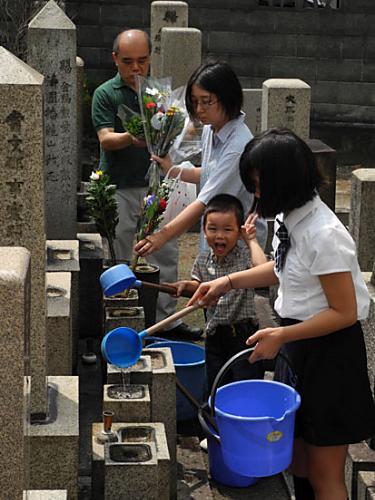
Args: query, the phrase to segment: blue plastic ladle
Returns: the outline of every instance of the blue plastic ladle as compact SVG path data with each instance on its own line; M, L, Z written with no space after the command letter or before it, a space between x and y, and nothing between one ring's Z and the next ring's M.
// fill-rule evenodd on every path
M138 333L134 329L126 327L119 327L107 333L104 337L101 343L101 351L103 356L107 362L121 368L127 368L135 364L140 358L142 350L142 339L148 335L152 335L171 323L198 309L201 305L195 304L185 308L166 318L152 326Z

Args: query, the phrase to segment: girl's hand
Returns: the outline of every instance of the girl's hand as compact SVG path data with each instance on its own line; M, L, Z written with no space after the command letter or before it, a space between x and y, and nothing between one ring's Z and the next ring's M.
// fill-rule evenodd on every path
M258 217L258 214L252 212L246 220L245 223L241 228L242 237L246 243L248 246L251 240L256 238L256 221Z
M197 303L202 306L205 307L216 305L220 297L226 293L231 289L231 285L229 279L225 276L209 282L203 283L200 285L188 303L187 306Z
M283 327L277 327L275 328L267 328L259 330L254 334L247 339L246 344L250 346L256 343L254 350L248 360L252 363L264 359L273 359L275 358L284 342L282 339Z
M165 175L169 171L172 166L172 162L168 154L166 156L162 158L155 155L151 155L151 160L153 160L157 162L164 173Z
M165 242L163 237L159 231L148 236L137 243L134 248L134 251L141 257L149 255L158 250L163 246Z

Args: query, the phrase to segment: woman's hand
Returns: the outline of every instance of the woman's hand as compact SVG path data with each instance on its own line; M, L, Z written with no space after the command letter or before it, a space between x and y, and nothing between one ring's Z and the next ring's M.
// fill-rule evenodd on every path
M168 154L166 156L162 158L158 156L154 155L151 155L151 160L156 161L165 174L169 171L172 166L172 162Z
M192 282L188 280L180 280L180 281L172 283L166 283L166 284L175 288L176 289L176 293L172 296L176 297L180 297L183 292L185 291L189 291L190 289L189 284Z
M283 343L282 335L283 331L283 327L278 327L274 328L267 328L259 330L254 334L247 339L246 344L250 346L256 344L254 350L249 358L249 362L253 363L260 360L267 359L274 359L277 355Z
M135 245L134 250L139 256L143 257L149 255L158 250L163 246L166 241L164 239L159 230L158 232L148 236L140 241Z
M246 220L243 226L241 226L241 235L246 244L249 246L251 240L255 239L256 237L256 221L258 217L258 214L252 212Z
M231 289L231 285L230 281L227 276L225 276L209 282L202 283L198 288L191 299L188 302L187 306L197 303L202 306L205 307L216 305L220 297L227 293Z

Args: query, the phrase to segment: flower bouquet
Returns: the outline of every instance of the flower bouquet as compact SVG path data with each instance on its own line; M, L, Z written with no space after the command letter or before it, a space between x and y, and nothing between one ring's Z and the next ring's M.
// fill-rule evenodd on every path
M171 88L170 79L156 80L138 77L139 88L138 93L145 138L149 152L160 157L164 157L169 151L176 138L183 130L187 113L184 103L184 99L185 87L180 87L172 92ZM160 183L160 169L156 161L152 161L147 174L152 193L155 193Z
M86 199L90 214L94 220L98 231L102 237L107 238L112 264L116 264L116 257L113 243L116 236L116 227L119 221L117 203L114 196L116 191L116 185L111 184L109 176L104 173L100 170L91 173L90 182L87 191L88 195Z
M141 114L135 111L134 111L124 104L120 104L118 111L118 116L120 119L125 130L131 134L135 139L145 140L144 130L142 118Z

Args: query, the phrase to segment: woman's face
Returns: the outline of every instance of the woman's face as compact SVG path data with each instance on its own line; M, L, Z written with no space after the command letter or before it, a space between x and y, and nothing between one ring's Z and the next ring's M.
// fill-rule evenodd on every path
M192 84L191 99L194 109L195 116L205 125L207 124L212 125L215 130L218 130L229 120L222 105L215 94L210 93L198 85L196 84Z

